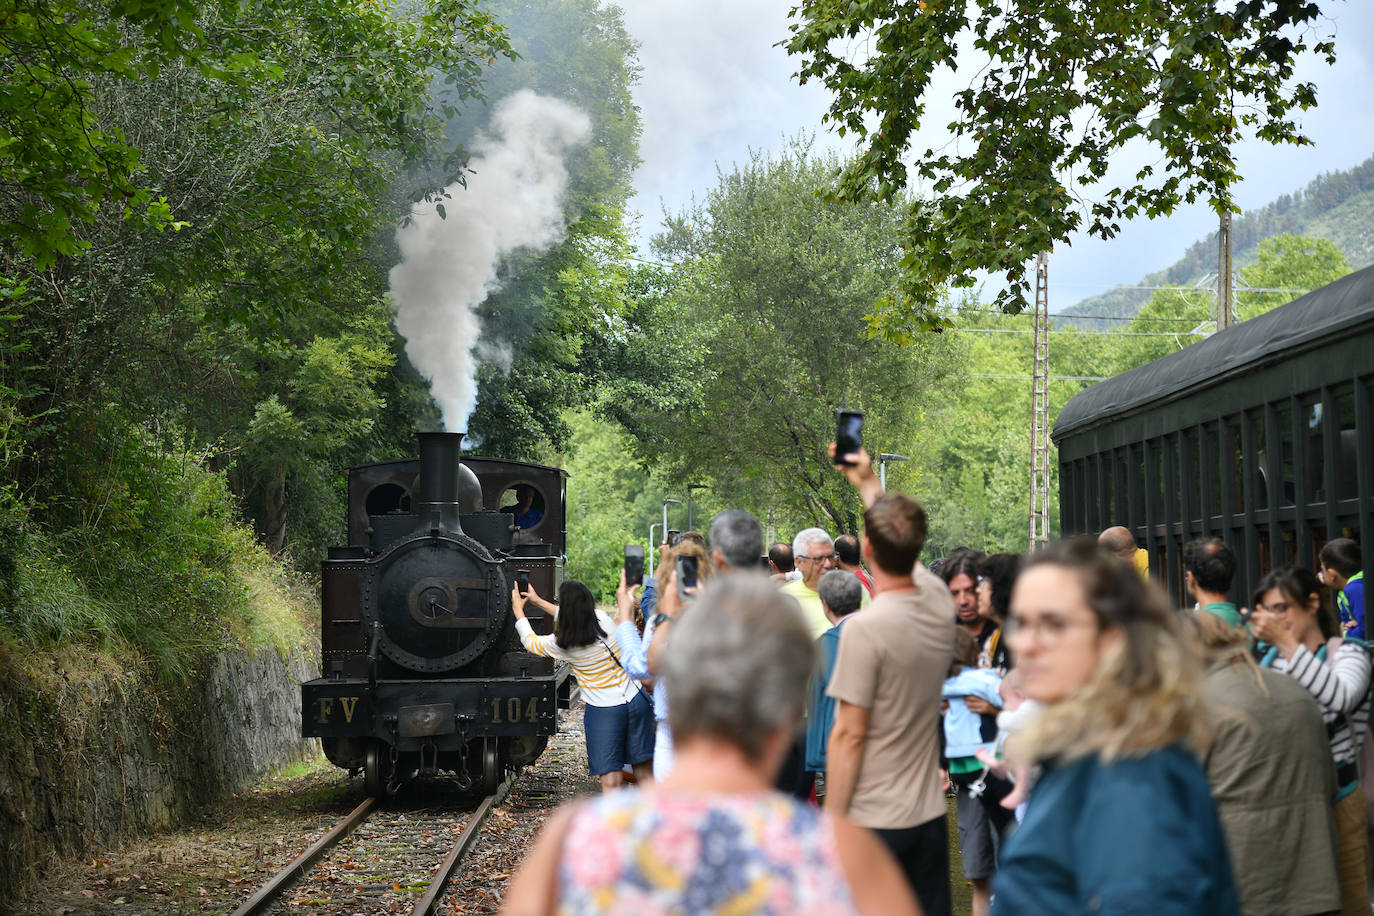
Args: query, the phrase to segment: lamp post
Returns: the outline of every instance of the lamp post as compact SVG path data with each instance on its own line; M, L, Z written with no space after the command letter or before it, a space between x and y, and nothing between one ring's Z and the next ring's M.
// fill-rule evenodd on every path
M692 491L698 489L706 489L708 485L696 484L687 484L687 511L688 515L687 526L687 530L693 530L693 512Z
M880 483L884 490L886 489L885 484L885 466L888 461L907 461L911 459L907 456L890 453L880 453Z
M649 547L651 555L658 542L655 539L654 531L659 527L659 523L655 522L650 524Z
M668 529L668 504L681 504L681 500L666 497L663 501L663 519L662 524L666 541Z

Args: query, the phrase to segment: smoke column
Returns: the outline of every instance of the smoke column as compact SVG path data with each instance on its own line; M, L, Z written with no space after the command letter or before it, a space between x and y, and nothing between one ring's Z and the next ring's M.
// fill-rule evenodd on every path
M467 186L449 185L447 199L414 206L411 222L396 232L402 260L389 274L398 331L405 337L407 357L431 383L431 392L441 410L445 429L463 432L476 402L476 372L479 362L504 355L509 366L509 350L488 345L478 348L481 325L475 310L497 286L497 271L504 257L518 249L544 251L563 238L565 228L561 203L568 181L563 155L590 139L591 125L587 115L567 103L522 90L501 101L491 120L490 134L477 137Z

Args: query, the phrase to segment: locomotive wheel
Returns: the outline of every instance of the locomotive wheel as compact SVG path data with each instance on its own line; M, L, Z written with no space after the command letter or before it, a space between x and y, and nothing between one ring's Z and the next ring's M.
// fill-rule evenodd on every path
M501 780L502 771L497 739L487 739L484 743L482 760L483 766L483 775L482 790L484 794L494 793Z
M364 784L365 794L370 797L381 798L386 795L386 775L383 771L383 764L385 759L383 742L374 740L369 743L366 753L364 768Z

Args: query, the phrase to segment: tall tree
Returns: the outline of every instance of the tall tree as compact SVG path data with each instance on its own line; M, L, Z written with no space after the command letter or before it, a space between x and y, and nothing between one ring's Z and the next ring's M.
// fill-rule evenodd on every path
M284 546L289 479L304 479L299 506L330 490L324 468L363 454L377 440L392 353L384 292L386 262L372 259L374 241L402 209L389 190L403 171L434 162L436 183L459 172L439 132L446 112L474 96L487 61L507 51L503 31L469 0L358 4L342 0L295 0L190 6L169 2L104 6L65 1L57 7L0 21L0 29L32 28L51 40L32 40L8 61L39 95L48 91L96 145L72 155L124 156L128 167L75 190L38 179L22 156L1 160L0 220L21 223L45 212L61 224L61 236L40 250L19 233L0 242L0 287L24 291L7 297L3 361L16 412L30 440L20 481L49 490L59 511L71 491L56 484L74 465L101 461L82 436L102 414L119 416L109 427L143 425L175 436L186 432L218 451L249 511L274 547ZM21 136L6 149L50 148L55 125L11 118L5 128ZM126 218L141 189L150 189L174 222ZM144 15L166 18L166 31L140 27ZM439 91L431 84L433 68L447 75Z
M626 29L620 8L603 0L494 0L483 7L503 21L519 58L494 64L483 85L493 101L523 88L568 101L586 113L593 123L593 142L568 154L569 186L563 205L568 227L565 240L545 253L513 256L502 266L500 285L480 307L483 343L510 357L508 362L487 361L479 370L479 397L467 430L486 455L531 459L548 448L562 449L572 433L563 416L568 408L588 404L601 378L588 356L600 340L614 335L627 304L625 291L632 248L623 218L638 157L640 120L630 92L639 75L635 43ZM465 145L488 124L482 111L469 111L447 125L450 138Z
M1234 209L1231 190L1238 178L1234 149L1245 133L1270 142L1308 143L1294 117L1317 101L1313 84L1295 78L1295 63L1308 52L1334 60L1333 42L1312 36L1320 5L1309 0L1242 0L1229 6L1210 0L1080 0L1056 3L877 0L839 4L826 0L800 0L786 48L800 58L799 79L818 80L835 95L826 120L860 140L862 154L845 165L837 194L846 200L891 199L914 183L936 196L908 203L902 244L903 295L879 315L882 329L906 333L912 325L937 325L945 288L972 286L985 270L1006 275L995 303L1009 312L1024 310L1029 282L1023 267L1033 256L1081 230L1105 239L1118 233L1122 220L1170 213L1179 203L1205 198L1219 211ZM968 88L955 92L949 143L928 150L912 149L912 139L926 123L935 75L955 69L972 74ZM1133 174L1109 173L1115 156L1141 147L1156 155Z
M837 161L812 156L807 142L797 142L772 159L759 154L720 178L702 206L673 220L657 242L660 253L672 262L672 283L661 298L646 350L676 351L676 404L643 403L623 411L645 454L671 468L671 476L683 482L711 482L714 496L786 522L821 524L833 529L851 529L861 508L824 453L835 432L835 408L865 410L865 445L875 451L912 449L920 430L914 419L932 385L950 370L948 351L940 338L928 335L907 348L870 339L866 316L875 302L894 288L898 254L894 240L901 218L897 205L854 206L825 199Z

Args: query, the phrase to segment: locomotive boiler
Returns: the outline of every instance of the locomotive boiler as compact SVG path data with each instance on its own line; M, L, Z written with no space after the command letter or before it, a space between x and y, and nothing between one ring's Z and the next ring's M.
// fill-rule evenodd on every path
M567 667L525 652L519 643L510 606L510 585L522 571L542 594L553 595L563 579L566 472L537 464L460 456L461 434L419 433L419 458L359 466L348 470L348 545L332 548L322 566L322 676L302 684L303 736L321 738L324 752L334 765L361 772L369 795L390 793L411 776L451 775L462 788L489 793L508 769L532 763L555 730L557 709L570 690ZM538 632L550 632L552 621L535 614L530 619Z

